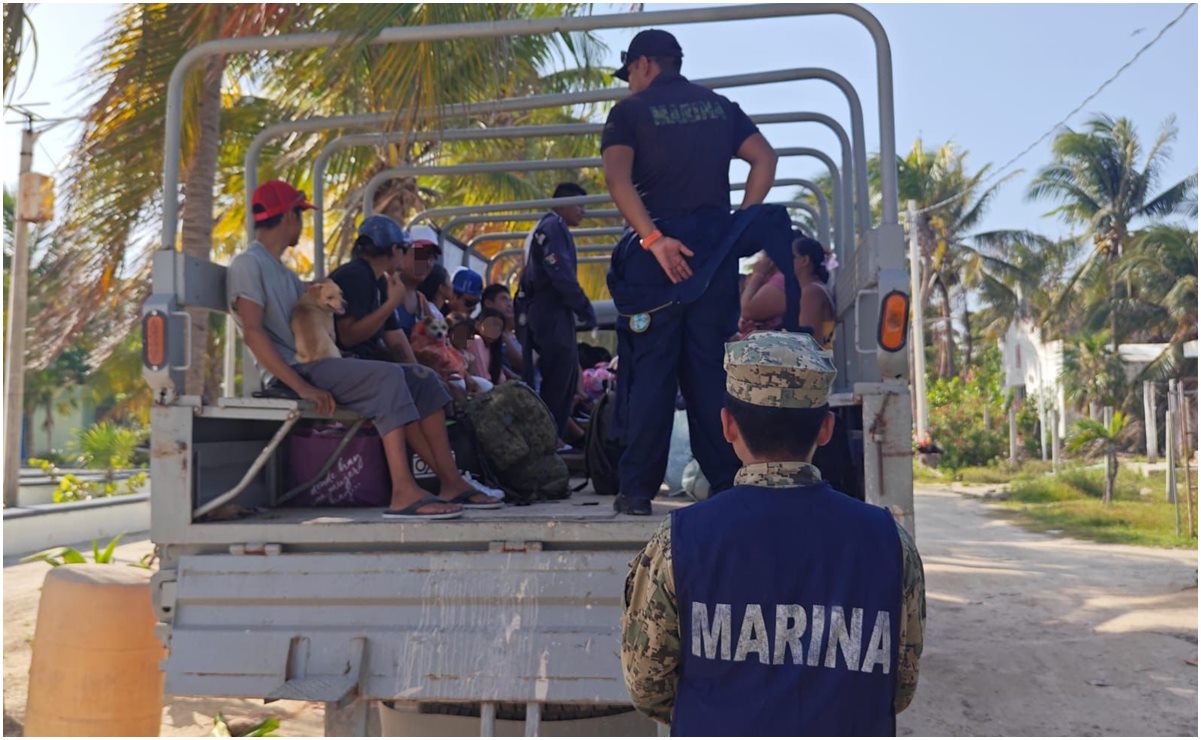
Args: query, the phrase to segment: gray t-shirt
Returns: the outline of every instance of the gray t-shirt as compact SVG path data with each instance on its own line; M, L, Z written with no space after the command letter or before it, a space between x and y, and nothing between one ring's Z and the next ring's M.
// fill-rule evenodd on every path
M263 329L281 358L290 365L296 362L295 338L290 326L290 316L295 305L303 294L304 285L296 275L268 252L256 239L247 250L234 258L227 269L227 301L238 325L242 329L241 321L233 307L239 297L263 307ZM262 369L262 363L256 357L256 364Z

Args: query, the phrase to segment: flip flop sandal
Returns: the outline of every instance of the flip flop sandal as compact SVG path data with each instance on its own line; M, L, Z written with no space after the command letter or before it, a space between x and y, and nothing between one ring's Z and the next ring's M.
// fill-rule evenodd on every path
M475 509L490 510L502 508L504 505L503 500L494 497L487 493L474 488L470 488L453 498L448 502L459 504L465 509ZM474 502L470 500L472 496L483 495L491 499L487 502Z
M444 512L422 514L417 511L427 505L436 503L443 504L450 503L436 496L430 495L402 509L397 510L393 509L385 510L382 515L384 519L407 520L442 520L458 518L464 514L462 509Z

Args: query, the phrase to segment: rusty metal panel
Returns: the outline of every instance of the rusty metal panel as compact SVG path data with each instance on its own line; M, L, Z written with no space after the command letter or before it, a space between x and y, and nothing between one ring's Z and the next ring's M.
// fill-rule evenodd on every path
M910 533L916 536L914 511L913 484L912 410L908 385L903 382L893 382L856 384L856 394L862 398L863 414L865 493L867 502L889 508Z
M359 696L378 699L627 703L628 697L621 675L618 653L620 602L628 561L634 552L524 552L231 555L186 555L179 561L166 673L168 694L259 697L278 695L313 700L336 700L326 695L358 682L352 667L356 638L366 638Z

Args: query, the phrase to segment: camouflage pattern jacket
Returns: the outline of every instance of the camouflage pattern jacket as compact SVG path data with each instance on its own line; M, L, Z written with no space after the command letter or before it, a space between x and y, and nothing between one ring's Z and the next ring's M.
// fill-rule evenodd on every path
M671 722L682 652L677 600L672 563L670 516L663 523L642 551L630 562L625 588L622 622L621 661L625 680L635 707L650 718L666 724ZM899 628L900 640L894 709L898 713L908 707L916 691L926 616L925 588L923 566L913 539L898 521L898 532L902 546L902 620ZM817 467L801 462L774 462L745 466L738 473L734 484L773 487L792 487L809 485L822 480Z

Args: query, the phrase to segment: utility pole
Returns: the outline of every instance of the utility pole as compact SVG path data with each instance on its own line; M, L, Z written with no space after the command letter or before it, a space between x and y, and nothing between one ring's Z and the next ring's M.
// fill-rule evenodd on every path
M911 340L913 363L913 393L915 401L915 430L919 443L924 440L928 432L928 418L924 337L924 307L921 301L921 289L922 267L918 238L918 215L915 200L908 200L909 247L911 268L911 315L912 321Z
M14 212L14 249L9 288L8 333L6 351L5 384L4 502L5 507L17 506L21 455L24 385L25 330L27 321L27 307L29 260L29 223L21 206L22 194L19 186L17 207ZM38 135L33 129L33 116L27 116L27 124L22 133L19 167L21 183L32 168L33 147Z

